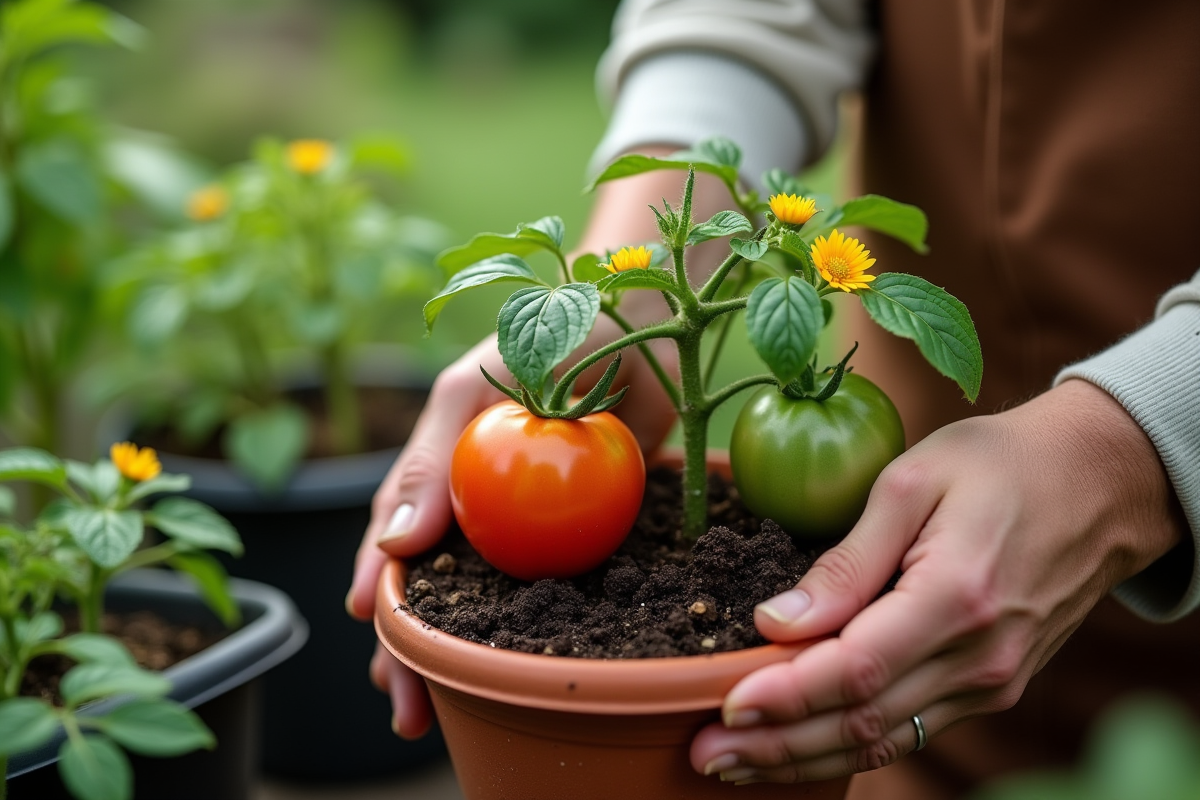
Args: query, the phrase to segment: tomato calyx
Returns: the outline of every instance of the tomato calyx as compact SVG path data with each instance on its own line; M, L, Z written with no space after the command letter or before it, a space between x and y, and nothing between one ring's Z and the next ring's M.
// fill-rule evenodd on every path
M839 363L825 368L819 375L831 375L818 389L815 355L800 377L779 389L783 394L792 399L811 399L821 403L827 400L835 394L840 386L845 374L853 371L853 367L846 366L857 349L858 341Z
M516 388L507 386L490 375L481 365L480 370L489 383L512 400L522 406L534 416L551 419L577 420L589 414L604 412L613 408L623 399L629 388L627 385L612 395L608 394L615 379L621 363L621 356L619 352L590 392L574 404L560 408L548 407L542 402L543 392L530 390L518 381ZM570 396L569 390L563 396Z

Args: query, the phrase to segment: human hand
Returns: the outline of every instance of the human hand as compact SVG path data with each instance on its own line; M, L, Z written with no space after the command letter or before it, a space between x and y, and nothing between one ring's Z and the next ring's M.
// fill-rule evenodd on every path
M1140 571L1174 546L1187 531L1158 455L1138 425L1108 394L1088 383L1074 379L1009 412L961 421L935 432L891 464L877 480L861 520L843 542L823 555L796 587L758 606L755 624L768 639L788 642L842 631L787 662L760 670L743 679L725 698L722 723L706 727L693 742L690 759L695 770L733 781L794 782L825 779L883 767L915 749L918 740L912 716L919 714L930 737L965 718L1007 709L1102 597L1119 582ZM894 591L872 602L898 568L904 573Z

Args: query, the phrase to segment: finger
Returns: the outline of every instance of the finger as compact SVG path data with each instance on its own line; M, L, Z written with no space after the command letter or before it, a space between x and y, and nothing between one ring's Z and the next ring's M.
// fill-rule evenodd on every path
M790 760L775 758L771 763L757 764L749 760L749 756L736 751L727 751L711 758L702 749L702 739L721 728L718 724L710 726L699 734L692 750L692 765L697 771L707 775L718 775L722 781L738 783L768 782L783 783L829 780L880 768L893 763L917 748L918 738L916 726L909 716L871 744L820 755ZM928 739L961 717L952 700L936 704L919 713ZM787 753L782 742L776 742L780 753Z
M941 480L920 466L920 461L905 455L893 462L881 475L872 489L863 515L844 541L822 555L795 588L759 604L755 611L755 623L761 633L771 641L795 641L836 632L873 600L896 572L904 556L934 511L944 491Z
M377 645L370 667L371 680L376 687L389 694L392 706L392 729L398 736L410 740L419 738L426 734L432 724L433 714L427 688L422 678L398 660L381 645Z

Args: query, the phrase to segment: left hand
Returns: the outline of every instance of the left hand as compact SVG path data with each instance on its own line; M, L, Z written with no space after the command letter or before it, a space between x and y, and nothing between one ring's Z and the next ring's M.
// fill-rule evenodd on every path
M761 669L742 680L725 698L722 724L709 725L694 739L691 763L701 774L720 774L722 780L788 782L829 779L888 765L917 747L913 715L919 714L930 738L966 717L1005 710L1017 702L1030 678L1040 670L1110 589L1169 551L1188 532L1158 455L1142 430L1115 400L1092 384L1073 379L1022 406L994 416L967 419L938 430L888 466L874 486L862 518L844 541L823 555L795 588L758 606L757 628L772 641L795 641L842 631L786 662ZM904 573L894 591L871 603L898 568Z

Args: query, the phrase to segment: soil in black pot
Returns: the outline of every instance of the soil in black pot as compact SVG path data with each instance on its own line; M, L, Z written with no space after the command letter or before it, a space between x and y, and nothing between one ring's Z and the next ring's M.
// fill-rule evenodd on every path
M636 525L621 548L605 565L575 579L523 582L502 574L484 561L470 546L455 525L441 545L410 564L407 595L411 610L429 625L467 640L507 649L552 655L597 658L637 658L693 655L742 649L767 643L754 627L753 606L795 585L819 553L799 550L793 540L770 520L759 522L742 504L735 488L718 476L709 476L709 531L691 545L680 537L681 487L678 473L664 468L650 471L643 503Z

